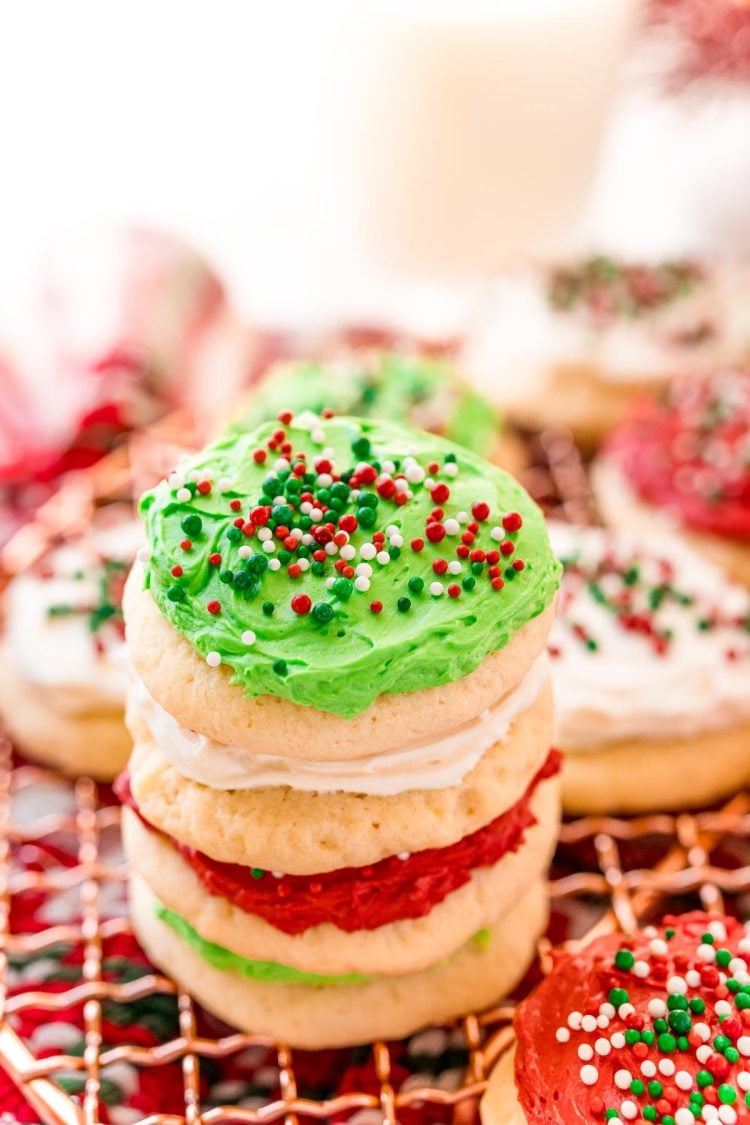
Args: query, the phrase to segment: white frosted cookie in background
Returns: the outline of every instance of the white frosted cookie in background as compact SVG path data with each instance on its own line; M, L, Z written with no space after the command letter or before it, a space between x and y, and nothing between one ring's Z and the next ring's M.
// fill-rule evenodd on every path
M20 749L33 758L71 775L88 774L100 780L111 780L124 765L132 744L124 724L124 703L128 680L121 606L123 582L143 535L125 505L109 510L94 529L81 538L50 550L33 570L16 575L9 583L4 595L4 628L0 645L0 711L6 728Z
M461 363L466 375L514 421L533 430L566 425L582 445L595 445L620 419L631 402L646 392L661 393L676 371L704 372L722 363L739 363L750 357L750 278L735 267L689 261L650 263L624 262L601 256L583 260L522 269L502 279L489 299L486 311L469 335Z
M556 743L565 752L564 805L569 812L634 812L708 804L744 785L750 774L750 690L750 598L747 591L675 536L619 532L554 523L551 529L552 546L565 567L557 615L549 645L557 710Z

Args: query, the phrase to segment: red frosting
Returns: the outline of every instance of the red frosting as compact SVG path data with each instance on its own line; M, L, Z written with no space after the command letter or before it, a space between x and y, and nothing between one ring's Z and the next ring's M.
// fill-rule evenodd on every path
M213 859L168 837L189 863L207 892L227 899L245 912L259 916L284 933L295 935L326 922L346 932L375 929L398 920L426 915L450 893L466 883L475 869L497 863L505 853L516 851L523 841L525 830L537 822L528 805L538 784L560 771L561 754L553 749L519 801L485 827L447 847L387 858L369 867L346 868L311 876L284 875L278 879L270 872ZM127 774L122 774L115 786L121 801L139 813L130 789Z
M527 1121L540 1125L606 1122L608 1116L620 1122L654 1120L679 1125L693 1106L695 1120L702 1121L702 1106L732 1106L716 1119L750 1123L746 1094L750 1084L750 982L743 964L750 959L750 935L737 920L699 911L665 919L659 928L651 927L629 939L618 933L601 937L574 954L559 954L552 972L516 1012L516 1086ZM731 957L742 959L727 967Z
M604 451L614 460L638 495L650 504L672 513L685 527L729 538L750 541L750 371L725 371L706 379L688 379L675 382L666 403L651 401L638 404L630 418L615 430Z

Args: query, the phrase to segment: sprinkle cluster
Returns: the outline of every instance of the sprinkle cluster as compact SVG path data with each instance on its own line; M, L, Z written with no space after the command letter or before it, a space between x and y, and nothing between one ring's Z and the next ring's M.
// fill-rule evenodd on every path
M90 571L76 570L72 576L75 581L83 581L88 578L95 578L98 596L88 603L56 602L46 607L49 618L76 616L84 617L97 652L102 652L105 647L101 631L105 625L115 630L118 639L124 639L124 625L122 613L122 597L129 564L121 559L100 554L94 561ZM52 561L46 561L40 571L40 577L45 581L57 576Z
M230 479L214 480L211 471L174 471L167 481L180 508L169 518L180 519L179 553L169 565L173 582L167 590L167 598L178 605L192 596L185 581L187 566L215 568L221 583L244 599L260 599L262 615L273 616L278 604L263 594L268 573L283 572L288 580L288 603L294 614L321 626L333 621L337 607L355 597L366 597L373 616L386 612L410 614L433 599L466 597L482 582L498 592L521 575L527 565L516 549L523 520L518 512L493 513L488 502L478 497L468 510L452 510L452 485L461 470L455 452L423 464L411 453L398 460L377 460L368 437L361 433L351 442L351 463L340 467L318 421L313 421L309 436L322 450L312 458L295 446L288 428L294 416L287 410L279 412L279 424L266 441L252 450L252 459L269 470L257 495L241 498ZM195 499L219 493L232 521L219 543L198 511L184 511ZM399 511L427 491L432 505L417 536L404 540ZM388 565L405 551L425 559L399 590L385 575ZM224 611L221 596L205 601L205 615L216 618ZM327 596L315 598L310 578L322 579ZM212 667L221 664L221 655L213 650L205 658ZM249 646L257 640L255 632L246 629L241 638ZM288 672L284 660L277 660L273 669L282 676Z
M572 1010L554 1032L556 1044L575 1047L578 1083L591 1091L586 1100L592 1121L658 1122L662 1125L688 1125L702 1121L715 1121L730 1125L750 1119L750 924L743 928L733 920L702 916L705 929L681 925L681 919L665 918L662 928L649 927L634 940L623 939L615 953L596 965L598 980L605 982L606 998L581 1010Z
M636 318L660 309L693 292L697 285L705 280L704 271L695 262L675 261L655 265L622 263L610 257L596 256L575 265L555 269L549 276L547 294L549 302L554 309L581 312L600 326L620 318ZM692 336L679 341L683 343L699 343L713 334L715 328L706 321L691 328Z
M576 551L561 559L564 575L559 603L559 622L582 646L594 653L600 650L600 639L578 619L577 612L586 599L600 607L622 631L641 638L655 655L666 656L675 642L675 608L698 636L725 630L728 639L724 654L727 660L750 659L750 604L743 615L725 613L716 605L710 582L700 594L680 588L675 565L671 559L649 551L619 550L613 544L601 552ZM554 658L560 655L560 648L551 644L550 653Z

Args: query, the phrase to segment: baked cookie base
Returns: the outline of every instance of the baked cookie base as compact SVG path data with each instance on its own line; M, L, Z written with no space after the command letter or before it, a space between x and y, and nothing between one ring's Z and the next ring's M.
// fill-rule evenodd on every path
M669 514L642 501L630 486L617 466L609 459L601 457L592 465L591 482L597 507L604 522L610 527L642 531L672 531L699 553L724 569L730 577L750 588L750 545L711 534L692 531L677 524Z
M492 1073L485 1093L480 1104L480 1117L482 1125L528 1125L528 1119L519 1102L515 1081L515 1047L511 1047L501 1058Z
M132 740L126 728L123 711L86 712L79 714L66 714L53 707L45 690L21 677L4 646L0 646L0 711L5 728L20 750L30 758L72 777L85 775L101 781L111 781L125 767L132 745Z
M547 685L532 706L517 717L506 739L487 750L460 785L442 790L411 791L394 796L372 796L338 793L298 792L287 786L249 790L217 790L185 778L169 763L138 716L128 711L135 747L129 764L132 794L145 820L169 835L217 860L302 875L368 865L396 854L450 845L494 820L523 796L530 782L546 760L552 736L552 691Z
M476 869L467 883L451 893L423 917L398 921L370 930L346 932L329 923L315 926L298 935L288 935L261 918L248 913L221 896L208 894L188 863L169 840L147 828L131 809L123 809L124 847L133 870L142 877L162 904L183 916L203 938L247 958L276 961L311 973L338 974L353 972L394 975L420 971L456 951L478 931L497 922L547 870L558 833L560 775L542 782L530 805L539 822L527 830L518 851L506 853L495 865Z
M136 563L128 579L123 601L129 652L135 670L158 703L182 725L225 744L241 746L256 753L285 754L291 758L322 761L353 759L432 739L472 721L481 711L494 705L521 680L544 647L555 613L554 603L516 632L505 647L488 655L472 673L450 683L416 692L382 695L366 711L350 719L268 695L249 697L240 685L231 683L229 667L210 668L184 637L179 634L161 614L147 589L143 589L144 569Z
M568 814L637 813L711 805L720 798L745 786L750 778L750 725L745 724L708 732L686 739L631 740L577 753L573 747L566 750L563 768L563 807Z
M490 932L487 942L470 941L452 956L418 973L378 978L364 984L321 987L255 982L233 973L216 970L191 949L155 914L157 900L137 874L131 881L131 910L135 934L151 960L218 1017L247 1032L266 1035L295 1047L310 1049L341 1047L381 1039L402 1038L431 1023L452 1018L495 1003L519 982L533 958L537 939L545 929L548 912L546 884L539 879Z

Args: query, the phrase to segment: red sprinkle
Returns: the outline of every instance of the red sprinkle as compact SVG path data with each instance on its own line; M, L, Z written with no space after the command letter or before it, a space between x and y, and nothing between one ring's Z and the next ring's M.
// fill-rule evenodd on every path
M183 539L180 543L181 550L188 551L192 548L192 541L189 539Z
M233 526L237 527L242 528L245 522L244 517L240 516L233 520Z
M435 573L439 575L446 573L448 566L448 562L444 559L440 558L433 561L432 568Z
M523 521L521 515L516 512L509 512L504 515L502 519L502 527L508 532L516 532L522 527Z
M504 586L504 581L501 577L497 577L492 579L491 584L493 589L498 590L502 589Z
M197 491L202 494L205 495L211 492L212 485L210 481L205 479L197 482L196 487Z
M525 568L525 564L523 560L519 559L515 559L512 564L513 569L519 572Z
M291 607L294 612L299 615L305 615L310 612L312 605L310 597L306 594L302 593L294 596L291 601Z
M425 544L423 538L413 538L410 545L411 549L415 552L421 552L424 548Z
M469 556L470 552L469 546L463 544L456 547L456 553L459 558L466 558Z
M446 533L443 525L437 522L428 525L426 529L426 535L430 542L435 543L439 542L444 538Z
M221 554L217 552L209 554L208 560L209 564L213 566L217 566L221 564L222 558Z
M382 602L375 600L370 603L370 608L371 612L375 614L379 614L382 612L383 606Z
M440 468L439 462L433 461L428 464L427 468L429 473L434 474L438 472Z
M394 503L398 506L402 506L407 503L408 498L405 492L398 491L394 498Z
M459 585L455 584L450 584L447 589L447 592L450 597L455 598L459 597L461 593L461 589Z
M358 527L358 521L354 515L349 514L342 516L339 520L339 526L341 530L351 535Z
M214 615L220 614L221 608L220 601L213 600L208 602L206 607L208 612Z
M512 541L508 540L503 540L500 545L500 551L504 556L508 556L512 554L515 549L515 545Z
M485 502L477 502L472 507L472 514L476 520L485 521L488 517L490 513L489 505Z
M258 506L253 509L250 514L250 517L256 526L264 526L269 522L270 516L270 508L266 506Z
M293 414L291 410L280 410L277 416L278 421L285 425L290 424L293 419Z
M235 511L239 511L242 505L239 499L236 498L231 500L229 505L231 510Z
M300 565L297 563L292 563L287 570L289 577L294 578L298 578L302 573Z
M253 460L259 464L265 462L267 458L267 454L266 451L260 448L258 448L253 451Z
M326 557L326 553L324 549L319 549L313 552L313 557L314 561L321 562L325 561Z
M171 568L171 574L175 577L179 577L183 575L183 569L178 563Z
M431 494L432 500L439 504L441 504L448 500L450 496L450 491L448 487L445 483L441 482L435 486Z
M243 535L248 537L252 536L255 532L255 526L252 521L245 521L242 525L242 529Z

